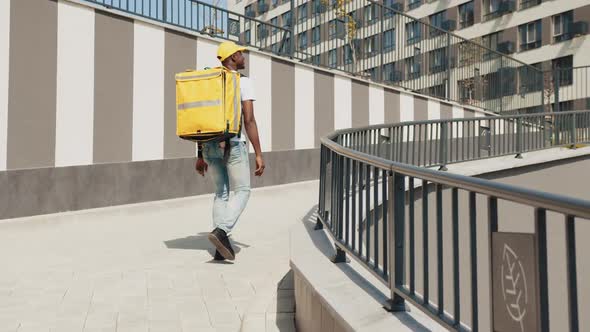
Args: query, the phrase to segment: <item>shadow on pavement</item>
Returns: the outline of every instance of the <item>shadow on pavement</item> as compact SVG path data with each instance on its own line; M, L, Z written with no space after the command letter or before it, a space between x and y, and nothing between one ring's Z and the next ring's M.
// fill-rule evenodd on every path
M168 249L200 250L206 251L213 257L215 253L215 248L211 242L209 241L207 237L209 233L207 232L202 232L195 235L187 236L187 237L164 241L164 243ZM251 246L237 241L232 240L230 236L230 240L236 254L240 252L242 248L247 248Z
M334 249L331 243L333 240L323 231L318 231L314 230L316 222L318 205L314 205L308 212L302 220L305 227L316 248L320 250L328 259L332 259L335 253ZM387 304L388 296L389 295L385 294L368 281L347 263L337 263L336 266L352 281L374 299L383 305ZM430 329L420 323L407 313L399 312L393 314L399 319L402 324L415 331L430 331Z

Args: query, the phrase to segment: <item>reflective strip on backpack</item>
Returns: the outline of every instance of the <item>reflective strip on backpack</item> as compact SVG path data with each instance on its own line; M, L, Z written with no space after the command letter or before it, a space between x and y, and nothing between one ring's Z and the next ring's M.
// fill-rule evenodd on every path
M200 75L187 76L177 75L176 78L178 80L186 80L193 79L206 78L218 76L221 74L218 72L214 72L216 73L212 73Z
M240 110L241 111L238 107L237 92L237 87L236 78L237 74L232 74L233 81L234 87L234 130L237 132L239 129L238 118Z
M221 104L221 100L205 100L207 101L202 101L194 102L179 104L178 106L178 110L190 109L191 108L205 107L220 106Z

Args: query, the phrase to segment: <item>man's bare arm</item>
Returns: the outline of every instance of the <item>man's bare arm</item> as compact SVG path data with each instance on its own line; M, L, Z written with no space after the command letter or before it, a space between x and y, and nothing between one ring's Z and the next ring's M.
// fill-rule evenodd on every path
M256 156L256 169L255 174L259 177L264 171L265 166L262 157L260 142L257 125L254 114L253 105L253 100L247 100L242 102L242 110L244 118L244 126L249 139L254 149Z

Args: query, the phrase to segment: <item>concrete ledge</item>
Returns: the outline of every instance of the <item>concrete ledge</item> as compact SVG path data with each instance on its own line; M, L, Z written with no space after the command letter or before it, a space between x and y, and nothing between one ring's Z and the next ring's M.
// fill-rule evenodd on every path
M313 231L315 214L310 212L303 221L292 228L290 236L291 250L291 258L290 265L294 272L296 312L295 316L297 331L307 332L312 331L330 332L355 331L445 331L417 308L411 307L411 312L390 314L382 308L388 299L389 289L356 262L333 264L329 259L334 252L332 243L325 231Z
M573 149L561 147L523 153L521 159L515 158L515 155L510 155L452 164L447 165L448 172L456 173L467 176L475 176L487 178L479 175L503 172L533 165L540 165L548 163L566 163L570 162L572 158L578 158L590 155L590 146Z
M5 219L111 206L177 198L212 193L214 188L209 176L201 177L194 170L195 158L179 158L147 161L65 167L13 170L0 172L0 220ZM264 176L260 177L251 176L252 188L291 183L317 179L320 159L319 149L276 151L264 153L266 168ZM254 155L250 155L250 163L253 174Z

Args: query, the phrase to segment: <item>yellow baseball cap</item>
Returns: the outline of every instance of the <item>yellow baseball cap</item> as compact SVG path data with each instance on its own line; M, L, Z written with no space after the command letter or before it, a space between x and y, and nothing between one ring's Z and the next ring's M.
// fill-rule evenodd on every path
M242 46L240 46L231 41L227 41L221 43L218 48L217 54L217 58L221 61L223 61L230 56L239 51L243 51L247 49L246 48Z

